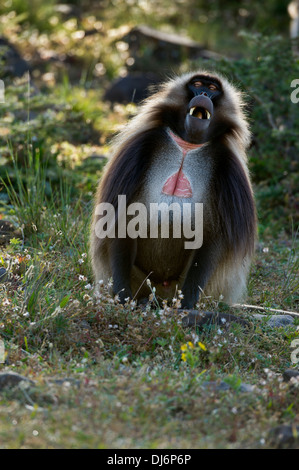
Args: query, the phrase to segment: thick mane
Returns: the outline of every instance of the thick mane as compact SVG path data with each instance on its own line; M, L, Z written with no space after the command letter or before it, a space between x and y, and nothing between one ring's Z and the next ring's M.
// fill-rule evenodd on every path
M226 251L242 258L249 254L252 255L254 250L256 234L256 213L254 199L249 178L239 158L232 152L228 149L223 155L223 150L220 145L213 148L213 153L215 158L217 178L213 180L213 191L217 196L217 201L215 207L215 213L219 215L220 230L223 235L223 242L226 247Z
M200 70L200 71L187 73L180 77L175 77L159 86L159 91L145 100L140 107L136 116L132 118L125 128L113 141L114 151L116 155L130 138L137 137L141 133L148 130L167 126L170 114L174 114L177 120L177 113L186 106L186 88L187 84L194 77L201 75L208 77L214 77L221 83L224 90L224 94L221 100L221 115L222 119L230 123L230 127L227 131L227 135L229 139L233 138L240 147L247 148L250 142L250 133L248 123L243 109L245 105L244 98L244 94L235 87L224 77L219 74Z
M248 146L250 139L249 127L243 109L244 105L243 94L232 85L223 77L217 73L213 73L202 70L193 73L189 73L179 77L175 77L159 86L159 91L146 100L140 107L137 114L129 122L126 126L112 142L113 154L104 174L98 193L101 201L110 202L116 207L118 194L126 194L128 203L142 183L142 179L148 167L150 156L159 143L166 127L170 127L174 132L178 132L177 122L183 122L185 118L179 119L185 113L187 98L187 85L193 77L200 75L215 78L222 84L223 92L221 99L221 104L217 109L217 118L211 128L211 134L218 143L219 139L239 159L244 171L248 176L247 165L247 158L244 150Z
M143 177L151 161L150 157L154 152L165 132L161 127L158 128L148 129L138 133L125 141L125 145L121 146L115 157L109 165L109 171L106 172L102 183L100 197L102 202L111 203L117 209L118 195L126 195L128 205L143 182Z

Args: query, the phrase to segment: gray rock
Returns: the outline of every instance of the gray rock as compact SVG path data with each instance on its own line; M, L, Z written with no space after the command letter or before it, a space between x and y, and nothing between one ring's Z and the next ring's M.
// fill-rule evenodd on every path
M20 382L25 381L31 384L35 383L31 380L25 377L13 372L2 372L4 373L0 373L0 391L7 387L12 388L17 386Z
M187 327L195 326L200 328L204 326L214 325L227 326L232 323L236 323L241 324L244 328L250 325L244 318L232 314L216 312L210 312L204 311L179 309L178 312L189 312L182 320L182 326Z
M285 327L293 325L294 321L293 317L289 315L276 315L256 314L251 315L256 319L266 321L267 325L271 327L275 327L277 328L281 327Z
M294 448L292 449L298 448L299 444L299 426L295 427L288 425L280 425L270 430L269 435L269 441L271 445L277 448L281 449Z
M67 378L53 379L49 379L48 383L55 385L59 385L61 386L66 385L74 386L78 388L79 388L81 384L80 380L78 380L73 378L69 378L65 377Z
M233 387L232 387L227 383L223 381L218 382L216 381L207 381L203 383L203 387L213 389L213 391L222 391L233 390ZM250 384L242 383L241 384L238 390L244 393L251 393L255 391L256 390L254 386Z
M203 383L203 387L213 389L213 391L226 391L230 389L231 388L230 385L223 381L218 382L216 381L207 381Z
M26 72L30 71L30 67L28 62L21 57L20 54L14 45L12 45L5 37L0 37L0 57L4 62L4 73L10 76L17 77L22 77Z
M222 57L218 54L205 49L202 44L194 41L187 37L176 34L170 34L144 25L140 25L135 27L121 39L128 44L129 48L130 56L134 58L134 62L130 68L136 70L150 71L155 70L166 70L172 65L176 65L185 60L212 59L216 60Z
M151 85L156 85L161 82L161 78L157 74L151 73L139 73L131 73L124 77L120 78L113 82L107 90L105 94L104 99L113 103L138 103L145 99L151 94L150 89Z
M291 380L291 378L296 377L294 378L299 377L299 371L294 369L288 369L283 372L283 380L287 382Z
M0 270L0 283L3 282L5 282L7 279L7 272L5 268L1 267Z
M258 390L254 385L249 384L245 383L241 383L240 387L240 391L244 393L251 393Z

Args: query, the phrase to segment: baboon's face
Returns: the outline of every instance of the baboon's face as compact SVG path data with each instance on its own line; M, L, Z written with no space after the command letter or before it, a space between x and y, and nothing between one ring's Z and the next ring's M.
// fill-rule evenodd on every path
M202 143L207 141L209 137L209 129L212 124L217 113L217 106L223 94L221 84L217 78L199 75L192 78L187 85L187 92L189 101L187 105L184 126L184 139L193 143Z

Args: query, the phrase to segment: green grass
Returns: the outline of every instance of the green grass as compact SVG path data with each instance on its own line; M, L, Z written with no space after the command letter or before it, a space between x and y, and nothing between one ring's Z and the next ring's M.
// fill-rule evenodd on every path
M261 373L254 392L250 393L242 392L238 389L239 376L228 376L227 381L232 385L229 390L221 391L205 386L203 382L220 378L216 366L205 373L181 366L174 368L169 358L157 353L155 361L144 361L143 365L120 364L114 360L102 360L98 365L85 358L70 361L67 365L57 358L50 364L42 361L38 356L31 356L17 368L38 381L31 389L2 392L0 417L1 427L1 444L3 448L102 448L115 449L122 448L177 449L200 448L271 448L268 436L269 429L280 423L296 423L297 398L295 389L281 383L279 376L268 371ZM255 380L257 375L253 370L248 379ZM65 382L56 383L62 377L68 378Z
M1 371L10 370L16 371L34 380L36 385L27 388L7 389L1 392L1 447L8 448L235 448L272 447L267 434L270 429L281 423L298 423L298 400L296 388L281 383L281 373L291 366L291 341L299 335L295 325L287 330L269 328L266 324L251 320L251 326L246 331L238 325L205 328L202 332L183 328L175 309L162 316L155 310L144 311L116 304L103 287L100 299L93 296L92 279L87 256L90 209L90 201L70 198L70 192L61 185L57 200L43 196L44 209L33 230L30 225L31 213L38 203L36 199L27 200L28 194L20 187L17 193L11 185L7 187L17 219L24 222L25 246L15 240L2 251L1 264L10 270L9 282L0 284L1 336L5 342L7 364L1 366ZM261 242L266 250L258 250L250 279L250 303L267 306L295 309L298 299L290 287L295 285L295 240L286 243L284 239L273 242ZM224 391L209 388L203 383L224 381L232 387ZM44 174L38 168L33 171L38 183L37 196L45 186ZM241 382L255 385L256 391L248 393L240 391ZM204 308L217 310L221 307L210 300ZM195 347L189 347L186 358L181 347L191 342ZM17 183L20 177L17 165L15 169ZM56 383L55 379L67 379L63 384ZM197 345L198 339L205 347L206 351Z

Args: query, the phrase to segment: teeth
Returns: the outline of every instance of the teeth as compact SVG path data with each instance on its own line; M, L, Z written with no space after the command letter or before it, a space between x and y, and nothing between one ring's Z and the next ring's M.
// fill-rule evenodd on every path
M190 110L189 114L192 116L197 117L195 118L202 119L203 117L202 112L196 107L192 107Z
M200 110L196 111L197 107L192 107L189 112L190 115L196 117L200 119L203 119L203 113L199 111ZM206 110L205 111L206 115L206 119L210 120L211 118L211 117L210 113Z

